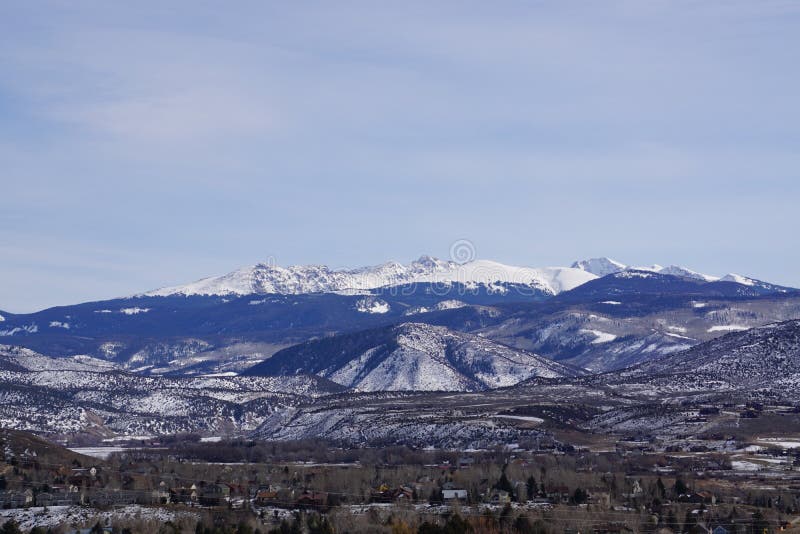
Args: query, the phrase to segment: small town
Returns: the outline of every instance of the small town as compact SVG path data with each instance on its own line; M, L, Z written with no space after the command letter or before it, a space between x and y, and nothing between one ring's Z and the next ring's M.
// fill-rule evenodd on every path
M347 450L314 442L278 443L239 441L202 442L194 435L183 440L130 442L121 446L89 448L94 458L62 448L18 431L4 434L4 461L0 466L0 518L5 521L2 532L139 532L152 527L152 532L423 532L567 533L757 534L800 530L800 449L785 448L796 443L774 443L733 453L705 452L653 452L643 443L630 442L607 453L572 449L536 451L509 448L471 452L414 450L405 447Z

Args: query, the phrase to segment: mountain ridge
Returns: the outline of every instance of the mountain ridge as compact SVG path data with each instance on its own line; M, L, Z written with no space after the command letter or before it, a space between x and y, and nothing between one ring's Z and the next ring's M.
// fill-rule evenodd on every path
M187 284L156 289L136 296L209 295L290 294L355 292L416 283L436 283L440 284L459 283L467 285L482 284L488 286L499 283L510 283L526 286L546 294L554 295L571 289L597 276L582 270L565 267L547 267L539 268L512 266L489 260L474 260L462 263L437 259L429 256L424 256L406 265L396 262L388 262L375 266L336 270L324 265L299 265L284 267L262 263L239 269L224 275L206 278Z
M481 337L427 324L410 322L378 329L335 336L311 341L282 350L263 362L245 371L242 376L281 376L297 374L314 374L359 391L478 391L508 386L531 377L555 378L581 375L580 371L524 350L515 349Z
M163 287L133 296L231 296L277 294L290 295L321 293L363 293L375 289L420 283L482 285L489 287L504 283L527 287L544 295L556 295L571 290L595 279L627 271L643 271L708 282L733 282L749 286L779 289L783 287L733 273L722 276L712 276L678 265L661 266L656 264L643 267L631 266L606 257L594 258L572 262L571 267L532 267L508 265L496 261L474 259L463 263L445 260L425 255L407 264L391 261L377 265L350 269L334 269L325 265L297 265L282 267L273 264L261 263L238 269L223 275L204 278L187 284Z

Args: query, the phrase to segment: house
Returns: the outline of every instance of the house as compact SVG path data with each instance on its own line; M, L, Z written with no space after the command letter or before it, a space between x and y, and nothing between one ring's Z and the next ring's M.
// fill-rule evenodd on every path
M5 508L21 508L32 505L34 500L33 492L29 489L22 491L12 491L0 492L0 504Z
M141 499L149 501L149 493L141 493L136 491L132 491L105 489L98 489L88 493L88 502L94 506L108 506L130 504L138 502L142 496L146 495L145 499Z
M569 501L571 495L568 486L553 486L555 487L548 488L546 492L546 497L553 503L560 503Z
M395 501L406 502L413 502L415 499L415 489L409 486L401 486L394 490L394 494L393 497Z
M505 504L511 502L511 496L508 491L496 489L490 493L489 498L489 502L493 504Z
M679 496L677 500L684 503L701 504L716 504L716 496L708 491L700 491L687 494L683 494Z
M295 506L302 509L312 509L320 511L325 511L327 508L328 494L325 492L319 492L311 490L306 490L295 500Z
M456 500L463 501L467 501L468 493L466 489L460 488L455 485L451 482L443 484L442 491L442 496L445 501L452 501Z
M190 504L199 502L199 492L196 485L192 484L189 488L184 487L172 489L169 490L170 494L170 501L176 503Z
M92 467L90 468L73 468L68 479L70 484L80 487L102 487L102 482L98 475L100 473L97 467Z
M40 507L49 507L54 505L54 497L52 493L46 492L42 492L35 496L36 505Z
M28 506L33 505L34 501L34 494L32 490L31 489L27 489L22 492L21 491L21 495L24 500L24 506Z
M162 481L157 488L152 491L152 502L156 504L171 504L171 492L167 486L166 482Z
M376 502L387 503L393 501L393 493L387 484L383 483L377 488L371 491L370 496L370 502Z
M706 491L696 492L696 498L702 499L702 503L707 504L716 504L716 496L710 492Z
M588 503L599 506L606 507L610 507L611 501L611 496L609 492L606 488L602 487L597 487L593 488L587 488L588 498Z
M212 484L206 486L203 488L199 498L200 503L207 506L219 506L229 501L230 497L230 487L225 484Z
M259 489L256 494L255 499L255 504L258 506L272 506L277 504L279 500L278 492L270 487L266 487L268 488Z
M85 500L85 496L76 485L63 488L64 489L56 494L57 500L56 505L60 505L83 504Z

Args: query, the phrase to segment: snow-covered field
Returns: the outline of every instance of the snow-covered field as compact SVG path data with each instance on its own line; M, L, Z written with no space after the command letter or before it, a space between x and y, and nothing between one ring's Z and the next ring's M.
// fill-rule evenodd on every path
M49 527L68 526L77 527L90 526L98 521L102 523L132 520L152 521L156 523L165 523L183 517L200 518L196 514L182 511L174 511L156 507L145 507L138 505L129 505L122 508L108 511L102 511L92 508L77 506L56 506L44 508L37 507L25 509L0 509L0 517L6 520L12 519L18 523L21 529L25 531L38 527Z
M727 332L740 331L744 331L749 329L749 327L740 325L717 325L711 327L706 331L711 332Z
M109 446L101 446L99 447L83 447L71 448L70 450L76 453L104 460L109 458L112 453L127 451L127 447Z
M756 440L767 445L787 449L800 448L800 438L796 439L790 438L760 438Z

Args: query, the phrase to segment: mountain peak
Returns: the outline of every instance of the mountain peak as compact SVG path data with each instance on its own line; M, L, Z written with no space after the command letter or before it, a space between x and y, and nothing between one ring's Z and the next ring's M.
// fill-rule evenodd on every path
M727 282L733 282L741 284L750 286L755 285L756 281L750 278L734 273L729 273L719 279L720 281Z
M572 264L573 268L581 269L601 277L627 270L652 272L662 274L694 279L708 282L718 280L718 277L708 275L677 265L670 265L666 267L658 264L654 264L647 266L629 266L615 260L605 257L600 257L577 261Z
M570 267L586 271L600 277L615 273L626 269L627 265L607 257L600 257L576 261Z

